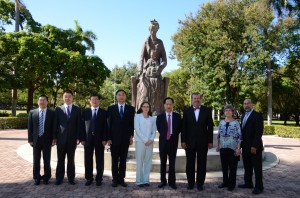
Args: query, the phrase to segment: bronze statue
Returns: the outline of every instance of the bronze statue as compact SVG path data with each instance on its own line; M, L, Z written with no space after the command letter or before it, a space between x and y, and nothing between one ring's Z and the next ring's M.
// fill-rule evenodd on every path
M151 21L149 26L150 36L146 40L143 45L138 70L138 77L132 77L132 105L138 109L143 101L148 101L153 108L152 110L155 116L163 110L163 100L167 94L168 78L162 79L161 75L162 71L167 65L167 59L165 50L164 45L162 41L155 36L159 28L159 23L155 20Z

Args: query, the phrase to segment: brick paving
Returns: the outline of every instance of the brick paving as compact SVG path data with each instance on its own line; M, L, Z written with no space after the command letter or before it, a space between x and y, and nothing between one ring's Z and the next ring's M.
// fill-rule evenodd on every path
M153 179L150 187L139 188L135 186L134 179L125 179L130 186L126 188L122 187L113 188L110 186L111 182L111 178L105 177L102 186L98 187L94 183L89 187L84 186L85 180L83 174L76 174L77 185L73 186L68 184L66 178L61 186L54 186L55 167L52 167L52 176L49 185L43 185L35 186L32 177L32 164L18 156L17 152L17 148L22 145L27 143L27 134L26 130L5 130L0 132L0 197L24 197L80 197L165 197L243 197L270 197L274 198L285 197L300 197L300 140L296 139L281 138L274 136L264 136L265 151L275 153L280 160L278 165L269 169L264 171L264 183L265 189L263 193L259 195L252 195L250 189L242 189L236 188L233 192L229 192L225 189L218 189L217 185L222 182L222 178L206 178L205 191L199 192L196 189L192 190L186 190L186 180L177 180L178 190L173 190L168 187L161 189L156 188L159 181ZM237 184L243 183L243 176L237 176Z

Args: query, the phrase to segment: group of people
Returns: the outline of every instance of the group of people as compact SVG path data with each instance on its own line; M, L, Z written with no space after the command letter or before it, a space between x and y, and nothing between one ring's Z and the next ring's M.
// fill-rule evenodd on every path
M136 174L136 185L140 187L150 186L150 174L152 165L153 145L157 130L159 134L160 182L157 188L162 188L168 184L173 189L177 189L175 169L176 156L178 147L179 134L181 134L181 146L186 152L186 170L188 189L193 189L195 185L199 191L204 190L208 149L213 148L213 122L210 108L201 105L201 96L198 92L191 95L192 105L184 111L183 116L173 111L174 100L170 97L163 99L164 109L157 117L152 116L150 101L142 102L137 112L131 105L126 104L126 92L121 89L116 92L117 104L108 107L107 111L100 107L100 95L92 94L89 99L90 107L83 111L77 106L73 104L73 93L69 90L64 91L63 96L64 104L52 110L47 108L48 100L47 95L40 95L37 100L38 108L30 111L28 125L28 142L33 148L33 176L35 185L39 185L42 181L46 185L51 177L50 159L51 155L51 146L57 145L57 161L55 186L62 184L65 173L65 158L67 154L67 176L69 184L75 185L75 151L78 144L84 145L84 157L86 186L92 185L94 178L97 186L102 185L104 166L104 153L105 145L110 146L112 171L112 187L122 186L127 187L125 180L126 168L126 161L129 147L135 140ZM219 125L217 151L220 151L223 176L223 183L219 185L219 188L227 187L230 192L235 188L237 164L242 150L245 172L244 179L245 183L238 186L242 188L253 188L252 178L253 170L255 174L255 186L253 190L253 194L263 193L262 172L262 140L263 120L262 115L253 110L253 105L250 99L245 99L244 108L246 112L242 117L241 128L239 122L233 118L234 109L230 104L224 107L225 119L221 121ZM40 175L40 165L41 153L43 153L44 169L44 176ZM95 151L95 156L97 175L93 178L93 157ZM167 161L169 160L168 181L166 177ZM197 174L194 168L197 163Z

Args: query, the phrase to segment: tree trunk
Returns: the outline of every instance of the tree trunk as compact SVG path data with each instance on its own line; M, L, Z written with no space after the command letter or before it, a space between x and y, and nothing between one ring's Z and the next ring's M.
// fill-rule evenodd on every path
M20 8L19 0L16 0L15 3L15 32L19 32L19 27ZM12 116L16 116L17 102L17 90L18 89L14 88L12 90ZM15 75L15 71L13 71L13 75ZM16 65L15 66L16 68Z
M296 126L299 126L299 115L295 115L295 118Z
M271 65L271 61L270 58L267 62L267 72L268 88L268 125L272 125L272 76Z
M33 96L35 89L33 84L32 81L29 83L28 91L27 100L27 112L28 114L30 110L33 109Z

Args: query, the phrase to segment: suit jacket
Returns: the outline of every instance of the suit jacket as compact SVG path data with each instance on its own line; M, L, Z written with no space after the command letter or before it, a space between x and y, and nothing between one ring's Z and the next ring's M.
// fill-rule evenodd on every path
M166 140L168 128L166 112L160 113L157 117L156 123L158 132L160 133L159 140L159 146L160 150L163 150L166 144L167 138ZM171 137L169 141L172 143L174 143L174 146L178 147L178 136L182 129L182 122L181 115L175 112L172 112L172 133Z
M130 136L134 137L134 120L135 112L134 107L133 107L129 105L125 104L124 114L122 120L119 111L118 104L108 107L108 140L111 140L113 145L129 145L129 142Z
M183 127L181 135L181 142L185 142L187 146L187 147L192 149L198 147L207 147L209 143L213 143L213 128L214 124L213 123L211 109L207 107L203 106L200 107L200 111L198 119L198 121L196 121L194 110L193 106L191 106L185 110L183 116Z
M251 148L251 147L255 147L258 151L262 151L263 149L262 137L264 125L263 118L262 114L259 113L253 110L246 121L244 128L243 126L241 131L242 133L242 142L241 144L243 151L247 151L250 152ZM243 115L241 119L241 125L242 127L243 120L245 115Z
M55 112L54 128L53 133L53 139L57 139L57 145L63 145L67 143L68 142L73 143L75 146L76 144L77 139L82 140L83 138L82 132L82 128L81 123L82 125L81 114L81 109L77 106L73 104L72 106L71 115L69 119L67 118L67 114L66 114L64 105L62 105L58 107L56 107Z
M82 114L82 122L83 130L82 128L84 135L83 134L83 139L85 142L85 146L89 146L91 142L93 137L92 132L94 132L95 135L93 136L95 137L97 142L102 145L101 141L107 141L107 112L104 110L100 108L99 108L97 113L95 126L95 130L96 131L92 131L92 110L93 109L89 108L85 110L84 110Z
M33 142L34 146L36 145L38 137L39 131L39 109L35 109L30 111L28 121L28 142ZM47 146L51 146L52 144L52 137L54 118L54 111L47 108L46 115L45 113L44 131L44 144Z

